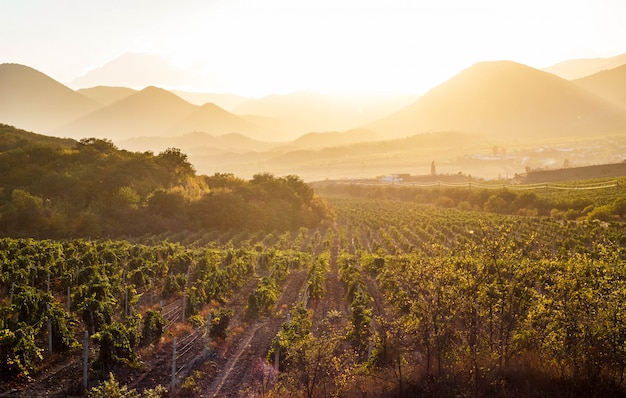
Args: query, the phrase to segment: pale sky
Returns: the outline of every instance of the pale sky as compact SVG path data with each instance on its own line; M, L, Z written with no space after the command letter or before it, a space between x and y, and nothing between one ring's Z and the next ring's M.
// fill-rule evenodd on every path
M255 96L299 90L338 91L345 93L402 91L421 94L477 61L508 59L535 67L544 67L571 58L611 57L626 52L626 0L376 0L20 0L0 0L0 62L15 62L33 67L64 83L72 80L127 53L151 53L167 56L176 66L206 75L206 86L195 89L213 92L229 92Z

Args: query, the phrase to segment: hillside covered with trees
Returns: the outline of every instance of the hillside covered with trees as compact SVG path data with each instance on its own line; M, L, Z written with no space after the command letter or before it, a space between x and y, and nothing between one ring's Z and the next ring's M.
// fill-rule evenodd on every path
M0 235L16 237L55 238L78 237L125 237L168 232L236 229L274 231L314 226L332 218L328 208L298 176L277 177L267 173L256 174L251 180L243 180L231 174L197 175L186 154L175 148L170 148L156 155L151 152L131 152L119 149L109 140L89 138L78 141L42 136L0 124Z

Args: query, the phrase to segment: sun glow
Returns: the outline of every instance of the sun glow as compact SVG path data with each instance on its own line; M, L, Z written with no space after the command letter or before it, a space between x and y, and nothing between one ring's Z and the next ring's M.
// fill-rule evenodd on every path
M178 3L141 1L131 2L89 2L25 0L4 6L7 22L0 25L0 51L7 59L2 61L29 64L68 84L92 67L101 66L127 53L147 53L163 55L178 69L198 76L196 86L183 88L258 96L304 89L348 93L401 91L421 94L477 61L507 59L537 67L544 67L568 58L614 55L624 50L625 25L617 17L626 13L625 4L614 1L512 1L478 0L470 2L458 0L433 1L388 0L384 1L328 0L305 1L267 0L204 1L186 0ZM35 28L25 30L16 25L28 19Z

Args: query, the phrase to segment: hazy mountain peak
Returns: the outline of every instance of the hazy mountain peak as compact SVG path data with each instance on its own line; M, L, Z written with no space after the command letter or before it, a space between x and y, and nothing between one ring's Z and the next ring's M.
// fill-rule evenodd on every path
M109 105L127 97L137 92L136 90L129 88L125 87L113 86L95 86L95 87L80 89L76 91L90 98L103 105Z
M168 128L194 111L197 107L166 90L153 86L149 86L108 106L99 109L88 115L60 128L57 132L77 137L87 134L98 137L104 137L115 140L122 139L127 137L164 134Z
M17 64L0 64L0 118L3 122L12 124L18 127L45 133L66 122L96 109L100 105L93 100L74 91L41 72L28 66Z
M521 64L509 61L491 61L474 64L433 89L405 109L370 126L373 130L392 136L399 136L434 131L454 130L475 133L487 133L501 139L518 139L522 137L550 135L554 136L577 135L620 130L626 127L626 115L620 110L571 82L546 72Z
M212 103L207 103L197 108L183 119L174 125L169 131L175 134L185 134L194 131L200 131L205 133L219 135L232 132L242 132L255 134L260 130L258 126L253 123L227 111Z
M71 87L89 87L97 85L122 86L135 88L156 85L167 87L194 87L199 88L208 87L213 83L206 73L197 73L196 71L184 69L173 64L169 57L151 53L125 53L107 63L91 70L70 82Z
M77 93L40 71L28 66L15 63L5 63L0 65L0 79L4 98L10 94L19 94L18 90L22 92L29 90L28 94L35 93L40 97L31 99L34 101L41 100L41 96L45 96L47 100L59 95L70 95L76 98L82 97L82 95Z
M484 61L476 63L467 68L440 85L441 86L447 85L456 80L466 80L468 84L472 81L483 84L487 83L491 85L505 82L509 85L514 84L521 86L521 82L512 79L532 80L533 79L553 79L553 81L560 80L554 76L526 65L512 61L502 60L500 61Z
M208 102L204 104L199 108L209 111L226 112L228 112L227 111L215 104L210 102Z
M2 76L7 76L12 73L15 74L10 77L19 78L24 73L32 73L33 76L38 75L42 75L48 77L45 74L29 66L16 63L2 63L0 66L0 71L2 74Z
M147 86L143 89L138 91L140 92L138 93L143 93L149 95L166 95L168 96L180 98L174 94L169 91L159 87L155 86Z
M127 97L121 101L127 105L162 107L169 106L173 106L186 108L188 112L197 108L178 96L162 88L154 86L148 86L143 89Z

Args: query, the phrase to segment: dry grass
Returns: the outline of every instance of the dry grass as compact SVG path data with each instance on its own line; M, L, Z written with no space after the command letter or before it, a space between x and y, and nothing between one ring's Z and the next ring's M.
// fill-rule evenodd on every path
M187 334L191 333L193 328L191 324L187 323L178 322L172 325L172 326L164 336L163 338L171 340L174 337L178 338Z

